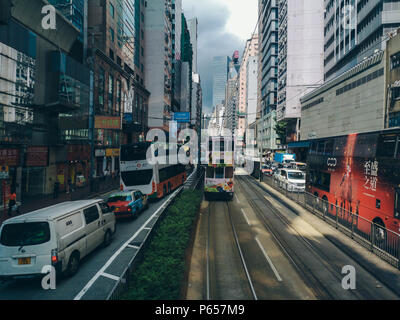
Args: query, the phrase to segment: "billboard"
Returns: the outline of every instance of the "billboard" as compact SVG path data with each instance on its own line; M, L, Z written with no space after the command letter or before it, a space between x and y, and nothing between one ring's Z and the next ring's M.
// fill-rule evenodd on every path
M175 112L174 114L174 118L172 119L178 123L189 123L190 121L190 112Z

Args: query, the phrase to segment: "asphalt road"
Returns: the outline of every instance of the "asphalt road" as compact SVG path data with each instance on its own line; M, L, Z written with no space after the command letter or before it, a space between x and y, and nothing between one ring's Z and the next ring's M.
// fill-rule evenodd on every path
M0 283L0 300L7 300L73 300L119 248L135 234L168 198L150 204L149 208L145 211L135 220L117 220L117 230L111 243L108 247L99 247L82 261L78 273L71 278L62 277L56 281L56 290L43 290L41 286L41 280L36 279L22 280ZM104 279L112 284L115 283L110 279Z

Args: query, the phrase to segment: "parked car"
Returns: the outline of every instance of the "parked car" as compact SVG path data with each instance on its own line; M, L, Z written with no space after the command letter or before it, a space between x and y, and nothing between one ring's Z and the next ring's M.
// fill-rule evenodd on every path
M281 169L277 175L276 174L276 179L281 187L289 191L304 192L305 190L305 175L302 171L298 170L290 169Z
M138 214L144 210L149 207L148 201L148 197L138 190L132 190L134 191L122 192L113 194L108 198L107 203L110 208L115 214L116 218L129 217L133 217L131 218L137 217Z
M261 169L262 173L265 175L272 176L273 172L273 170L271 166L269 165L263 165Z
M115 229L115 217L103 200L82 200L61 203L6 220L1 227L0 232L0 278L4 279L43 276L43 266L54 266L57 272L72 275L78 271L81 260L101 244L107 245L111 242Z
M306 167L307 167L306 163L298 162L291 162L290 164L290 168L292 169L299 170L303 172L306 172Z
M281 170L283 169L275 168L273 172L273 179L275 183L279 183L281 174Z

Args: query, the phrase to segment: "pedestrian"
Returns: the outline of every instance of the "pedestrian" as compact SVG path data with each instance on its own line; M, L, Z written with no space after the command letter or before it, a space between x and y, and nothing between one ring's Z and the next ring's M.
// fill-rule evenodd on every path
M15 190L13 190L10 196L8 204L8 216L10 217L12 216L12 212L14 208L15 205L16 207L16 195Z
M60 184L59 181L56 180L54 184L53 195L53 199L59 198L58 197Z
M68 178L68 183L67 181L68 188L67 193L70 193L71 192L72 194L73 190L72 182L71 178Z

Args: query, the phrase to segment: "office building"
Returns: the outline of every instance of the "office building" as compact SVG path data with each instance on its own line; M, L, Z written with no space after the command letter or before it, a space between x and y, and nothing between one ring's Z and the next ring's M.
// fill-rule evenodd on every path
M286 132L286 142L297 141L299 134L299 129L301 113L301 109L300 98L317 86L322 84L324 80L323 70L324 44L324 3L321 1L309 0L279 0L279 14L278 19L279 23L278 42L278 85L277 122L285 121L287 125Z
M170 0L162 0L160 1L147 1L144 10L145 21L144 22L144 45L146 49L146 56L144 70L145 76L145 86L147 90L151 92L148 105L148 128L159 128L169 131L169 122L172 118L172 67L173 63L172 46L173 41L172 26L172 5Z
M227 56L217 56L213 58L213 107L214 107L220 104L223 104L226 98L225 95L225 89L226 83L228 79L229 66L230 58Z
M388 34L400 26L400 2L396 0L350 0L345 2L338 0L325 0L324 3L325 12L324 17L324 43L325 47L324 66L325 80L329 80L334 78L353 67L367 57L374 53L375 50L384 50Z

